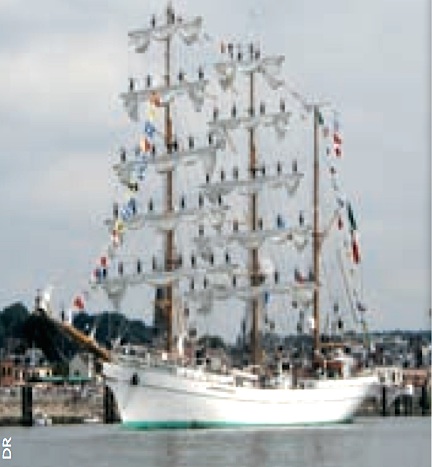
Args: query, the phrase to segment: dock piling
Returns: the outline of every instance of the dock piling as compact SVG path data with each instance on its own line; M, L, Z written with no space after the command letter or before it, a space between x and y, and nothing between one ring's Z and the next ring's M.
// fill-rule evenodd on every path
M106 385L104 386L103 401L104 408L103 413L104 415L103 420L105 424L111 424L117 422L116 408L115 401L113 393L109 387Z
M382 404L381 411L382 416L387 416L387 388L384 384L382 387L382 391L381 404Z
M32 389L33 389L31 385L24 385L21 390L21 402L22 410L21 415L22 413L21 422L22 426L26 426L29 427L33 425L33 393Z

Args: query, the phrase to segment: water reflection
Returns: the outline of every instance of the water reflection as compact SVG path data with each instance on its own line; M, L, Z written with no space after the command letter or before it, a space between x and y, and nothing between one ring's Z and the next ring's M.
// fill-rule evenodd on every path
M384 419L377 418L358 422L353 425L324 428L296 429L189 430L147 432L129 431L116 426L71 426L27 429L17 428L0 429L4 436L12 436L14 451L12 460L8 462L8 467L21 467L27 465L34 467L77 467L106 467L114 465L125 467L282 467L392 467L399 466L431 467L430 440L431 431L430 418L390 418Z

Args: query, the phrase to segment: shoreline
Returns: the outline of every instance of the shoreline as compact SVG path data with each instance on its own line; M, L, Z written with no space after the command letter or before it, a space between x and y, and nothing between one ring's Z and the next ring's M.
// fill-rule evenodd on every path
M93 423L101 424L104 422L102 420L95 422L86 422L87 417L66 415L64 416L55 416L49 417L52 421L52 425L49 426L62 425L90 424ZM18 426L27 427L22 421L22 417L14 416L6 416L4 417L0 417L0 427L16 427ZM38 425L32 425L27 428L34 427Z
M50 418L53 420L51 426L80 425L101 425L105 424L108 425L101 420L95 421L86 421L86 418L78 416L55 416ZM390 418L398 420L398 419L427 418L431 419L431 414L423 415L421 413L417 413L410 415L399 415L391 414L384 416L378 413L364 412L358 414L354 420L354 424L357 418L364 418L371 419L375 418L379 419ZM15 427L35 428L45 427L36 425L26 426L22 423L22 418L20 417L10 416L12 417L0 417L0 427ZM116 422L114 423L110 423L109 425L120 424L120 422Z

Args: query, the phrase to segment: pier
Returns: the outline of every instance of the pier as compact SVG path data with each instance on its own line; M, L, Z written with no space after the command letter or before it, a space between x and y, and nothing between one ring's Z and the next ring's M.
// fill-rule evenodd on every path
M60 386L47 387L43 388L33 385L9 388L0 388L0 426L33 426L35 413L44 414L51 420L53 425L93 422L112 424L120 421L115 399L108 387L102 384L86 387ZM431 416L431 390L429 386L414 387L412 392L407 391L406 388L387 386L383 385L378 388L375 394L364 403L358 414L362 416Z
M410 385L404 386L387 385L385 384L377 386L375 393L370 396L360 408L359 415L366 416L431 416L431 390L430 385L426 384L416 387Z
M43 387L36 385L29 384L21 387L0 388L0 426L20 425L29 427L33 425L36 414L42 414L54 424L70 424L92 422L117 423L119 419L116 404L111 392L104 385L82 386L51 386Z

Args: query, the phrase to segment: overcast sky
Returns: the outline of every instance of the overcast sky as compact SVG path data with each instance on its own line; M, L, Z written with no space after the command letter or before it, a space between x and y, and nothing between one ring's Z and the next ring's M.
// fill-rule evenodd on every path
M430 238L429 69L428 2L424 0L365 0L361 2L304 0L241 0L178 0L177 9L204 16L207 31L214 38L257 35L269 51L287 55L284 74L288 82L305 95L329 98L340 111L344 142L343 184L355 208L361 237L363 286L371 310L372 329L422 329L428 325L427 312L430 306ZM128 0L121 2L110 0L42 0L35 2L20 0L3 0L0 4L0 197L2 216L0 259L0 308L18 300L31 307L36 289L52 283L55 287L55 301L68 303L85 283L107 235L102 221L111 211L113 178L109 168L127 122L117 94L125 90L130 69L126 32L146 24L158 1Z

